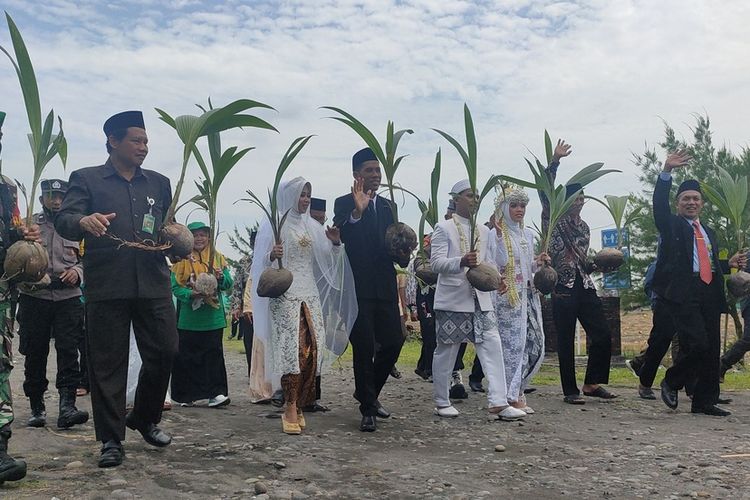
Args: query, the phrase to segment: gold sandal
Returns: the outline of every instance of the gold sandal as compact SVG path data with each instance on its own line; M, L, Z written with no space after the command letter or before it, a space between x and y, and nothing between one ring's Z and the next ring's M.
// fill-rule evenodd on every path
M282 429L285 434L293 435L297 435L301 434L301 428L298 423L294 423L288 422L282 413L281 419L282 423Z
M300 428L304 430L306 426L306 421L303 412L300 410L298 410L297 415L298 424Z

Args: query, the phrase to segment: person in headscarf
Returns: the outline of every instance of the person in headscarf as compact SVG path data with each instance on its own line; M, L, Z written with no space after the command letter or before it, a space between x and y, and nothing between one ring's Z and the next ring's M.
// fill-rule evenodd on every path
M488 380L487 394L490 413L502 420L514 420L525 417L527 413L508 405L502 347L495 313L492 303L491 292L480 291L472 287L466 276L467 270L483 263L495 268L497 238L483 225L477 225L475 236L477 240L473 251L469 240L471 233L471 213L477 209L477 196L472 190L468 180L464 179L453 186L451 193L455 201L456 210L451 220L442 221L436 226L432 236L430 261L432 270L438 274L438 278L434 301L437 345L434 353L432 366L435 407L435 414L445 418L457 417L460 413L451 403L449 396L449 386L452 368L461 343L472 342L480 359Z
M609 399L618 397L600 385L608 383L611 357L611 337L601 301L598 296L590 273L598 270L587 259L590 240L590 228L580 215L585 201L581 184L570 184L566 186L566 197L576 196L575 202L553 229L548 251L552 265L558 274L558 280L552 297L553 315L557 336L559 367L565 403L578 405L586 403L581 395L576 381L574 347L576 321L580 322L586 332L588 357L586 373L582 389L585 396ZM552 161L546 171L550 179L554 181L561 159L571 154L571 146L560 139L554 149ZM542 227L545 231L549 224L549 200L540 193L542 205Z
M524 225L524 218L529 198L525 191L514 186L502 190L497 198L493 230L500 238L498 245L498 263L508 288L505 294L492 294L503 350L508 400L511 405L529 414L535 412L526 404L524 390L541 365L544 355L544 334L542 328L541 306L538 294L532 285L534 273L538 265L549 258L545 253L534 258L534 233Z
M335 358L346 349L350 332L358 313L353 277L340 237L339 228L330 226L325 227L310 217L309 210L312 188L311 183L300 176L281 183L278 196L280 213L287 215L281 230L280 243L276 242L269 223L265 221L259 229L251 272L254 285L253 296L253 310L256 338L260 338L265 346L265 378L275 384L278 379L284 395L285 405L282 421L282 431L288 434L300 434L306 425L302 409L316 400L316 376L325 372ZM293 281L290 288L280 297L271 299L258 296L257 288L262 272L269 267L277 266L282 258L284 267L293 273Z
M202 222L193 222L187 225L194 237L194 249L190 256L173 265L171 274L172 290L177 300L178 316L179 350L173 365L171 387L172 400L188 405L207 398L209 407L222 407L230 403L222 339L228 313L228 297L223 293L233 288L233 279L225 257L215 250L213 266L210 266L210 228ZM212 271L219 287L209 293L200 287L201 276Z

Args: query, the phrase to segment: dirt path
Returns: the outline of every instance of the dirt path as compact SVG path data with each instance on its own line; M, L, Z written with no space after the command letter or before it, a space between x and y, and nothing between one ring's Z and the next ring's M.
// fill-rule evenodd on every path
M178 408L165 413L163 427L175 435L172 446L159 450L145 444L136 433L127 432L125 465L114 469L100 470L95 464L99 449L90 423L75 430L31 429L24 426L29 414L27 399L17 395L12 453L29 461L29 474L25 480L0 486L0 498L133 498L156 499L187 498L252 498L256 491L268 491L256 498L434 498L438 499L509 498L676 498L681 497L750 498L750 456L726 458L722 455L750 454L750 394L735 393L731 418L694 417L684 396L677 413L669 412L661 402L638 401L632 388L618 388L621 398L611 403L590 400L583 408L563 405L558 387L541 387L528 401L538 412L521 423L489 422L483 409L485 401L476 394L456 405L463 414L452 421L432 416L431 386L403 367L404 379L389 381L380 401L395 414L390 420L380 420L378 433L360 434L352 392L353 383L349 368L324 379L324 399L332 412L307 416L308 428L302 436L283 436L274 408L251 404L244 392L244 356L227 352L232 402L226 409ZM14 394L21 395L22 360L19 356L12 379ZM55 422L57 398L47 393L49 420ZM81 406L90 410L89 397L81 399ZM506 451L494 451L500 444Z

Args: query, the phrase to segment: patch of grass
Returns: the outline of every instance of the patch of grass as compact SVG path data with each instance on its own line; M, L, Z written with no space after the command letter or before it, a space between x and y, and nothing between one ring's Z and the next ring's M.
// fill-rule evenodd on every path
M421 341L410 339L404 343L397 365L403 373L411 373L415 368L420 355ZM728 372L722 385L722 390L733 391L746 390L750 389L750 370L739 370ZM532 380L532 385L547 386L560 386L558 366L550 364L544 364ZM625 367L613 367L610 372L609 386L620 387L637 387L638 379ZM245 351L243 341L228 340L229 332L228 328L225 332L224 346L225 350L245 355ZM352 360L351 348L349 346L336 364L341 367L350 367ZM475 354L473 344L468 344L464 358L465 365L469 371ZM585 367L578 367L576 370L577 378L581 384L585 374ZM664 374L664 368L660 367L656 377L655 387L659 383Z

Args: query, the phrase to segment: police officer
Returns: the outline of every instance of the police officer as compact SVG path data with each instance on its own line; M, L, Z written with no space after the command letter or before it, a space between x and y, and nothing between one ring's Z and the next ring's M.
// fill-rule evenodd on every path
M27 465L24 461L14 459L7 454L8 444L11 434L10 425L14 418L10 382L10 373L13 367L11 346L12 330L10 319L11 310L10 303L10 284L4 280L0 280L0 484L6 481L16 481L25 477ZM4 262L6 250L15 240L19 239L19 232L14 227L20 227L20 222L13 183L3 176L0 180L0 262ZM21 230L27 239L34 240L40 236L37 228L31 228L27 231ZM0 142L2 138L2 126L6 116L5 112L0 112Z
M33 427L44 427L46 423L44 396L48 383L46 371L51 338L54 334L57 357L56 386L59 392L59 413L57 423L57 428L68 428L74 425L85 423L89 417L88 413L75 408L76 391L80 378L80 370L78 358L78 346L83 334L83 305L80 300L83 269L79 259L79 242L65 239L54 230L53 217L59 210L67 188L67 182L58 179L42 180L40 201L44 211L34 215L34 222L39 226L43 243L48 255L47 275L50 285L21 284L19 303L20 342L19 351L25 355L25 380L23 386L25 394L30 399L31 415L27 425Z

